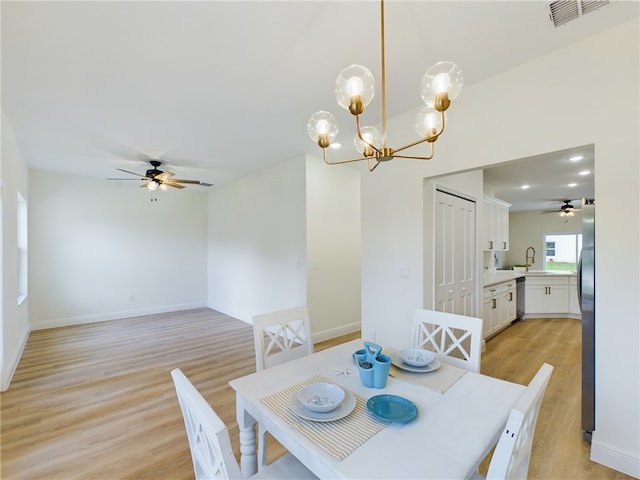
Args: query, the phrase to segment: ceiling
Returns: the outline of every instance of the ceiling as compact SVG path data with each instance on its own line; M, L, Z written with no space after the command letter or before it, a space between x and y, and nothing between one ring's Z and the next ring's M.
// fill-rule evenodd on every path
M161 158L177 176L222 185L271 165L309 153L319 156L320 150L306 135L306 122L313 112L324 109L334 112L346 133L354 121L335 102L333 88L338 71L354 62L368 66L379 82L379 3L368 1L260 1L170 2L84 1L62 2L2 1L2 108L30 168L97 178L118 177L117 168L144 173L150 158ZM614 2L556 29L548 18L548 1L390 1L386 2L387 112L390 117L420 106L418 86L426 67L440 60L453 60L462 68L467 86L591 35L638 15L638 2ZM528 182L546 185L561 175L558 166L532 170L545 175ZM375 98L363 121L371 125L379 122L379 98ZM548 189L546 198L566 197ZM338 140L350 148L350 137ZM464 102L464 90L457 101Z
M483 170L485 191L502 200L511 203L510 212L531 211L545 211L554 210L559 212L564 201L570 201L574 207L579 208L583 198L595 200L594 177L594 146L591 144L516 160ZM526 190L521 187L527 185Z

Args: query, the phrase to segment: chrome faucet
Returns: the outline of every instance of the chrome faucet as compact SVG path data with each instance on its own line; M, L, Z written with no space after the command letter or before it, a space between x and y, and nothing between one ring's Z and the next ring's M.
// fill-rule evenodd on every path
M533 247L529 246L526 251L525 256L525 271L528 272L529 270L529 266L533 265L535 262L535 250ZM530 249L533 252L530 257L529 253ZM528 262L531 261L531 263Z

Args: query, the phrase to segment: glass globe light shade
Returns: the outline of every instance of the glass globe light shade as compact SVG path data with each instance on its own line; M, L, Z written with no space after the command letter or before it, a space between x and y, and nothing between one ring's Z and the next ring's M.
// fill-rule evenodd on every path
M322 142L326 142L325 149L334 140L338 132L338 127L336 119L330 112L324 111L318 111L309 118L307 125L307 132L310 138L315 142L320 144L322 136Z
M361 132L362 136L369 144L374 146L378 149L382 149L382 139L381 135L378 130L374 127L370 126L365 127L361 128ZM366 156L366 150L370 147L358 137L357 133L354 138L354 146L357 152Z
M152 191L156 190L158 188L158 184L154 181L151 181L147 184L147 188Z
M167 191L168 189L167 185L163 183L161 185L160 183L159 189L163 191Z
M461 70L454 62L445 61L437 63L429 68L423 77L421 83L421 96L426 105L430 106L435 104L435 97L437 93L447 92L449 100L453 100L458 97L463 85L463 76Z
M441 112L436 111L433 106L429 106L423 108L418 114L416 118L415 130L421 138L426 138L439 132L442 128L442 117Z
M359 65L351 65L341 71L336 80L335 93L338 104L349 111L353 96L360 95L363 107L367 107L373 98L375 91L375 80L372 74L366 67Z

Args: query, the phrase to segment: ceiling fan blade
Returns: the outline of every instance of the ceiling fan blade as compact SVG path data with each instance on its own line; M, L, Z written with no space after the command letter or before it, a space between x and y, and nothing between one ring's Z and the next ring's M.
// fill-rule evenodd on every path
M195 184L200 184L200 182L196 180L178 179L172 179L169 181L178 183Z
M162 182L169 180L170 177L174 175L172 172L164 171L163 172L155 176L154 179L156 179Z
M194 184L204 186L213 186L213 184L205 183L207 182L202 182L197 180L177 179L171 179L172 182L183 183L190 184Z
M132 181L130 180L137 181L143 181L148 180L145 178L107 178L107 180L117 180Z
M186 187L183 185L178 184L173 181L170 180L168 181L163 182L163 185L166 185L175 188L182 189Z
M142 175L137 173L122 169L118 168L117 169L117 170L134 175L145 179L146 179L150 178L145 175Z

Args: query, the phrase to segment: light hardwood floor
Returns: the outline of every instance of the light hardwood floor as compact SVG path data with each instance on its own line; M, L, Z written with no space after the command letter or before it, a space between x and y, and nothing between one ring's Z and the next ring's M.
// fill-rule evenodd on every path
M227 424L238 455L238 430L235 421L235 397L228 380L256 371L251 326L209 309L155 315L32 332L10 388L0 395L2 420L1 475L2 479L193 479L192 466L182 419L169 372L179 366ZM554 365L555 369L540 412L529 478L550 479L624 479L631 478L590 461L580 429L580 327L576 320L528 320L516 324L487 343L487 350L483 355L483 373L527 385L539 366L545 361ZM316 351L360 335L353 334L316 345ZM270 455L277 455L280 449L274 444L269 446Z

